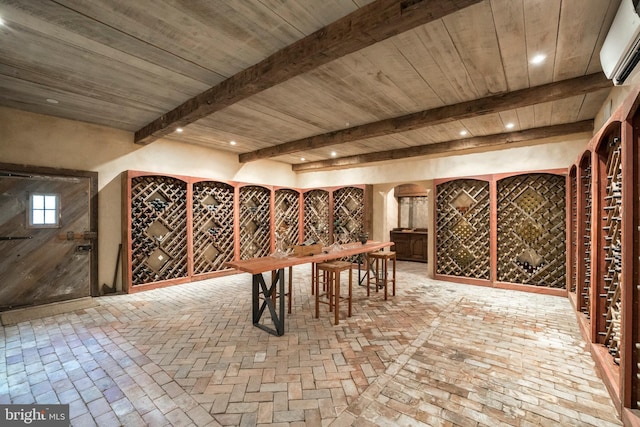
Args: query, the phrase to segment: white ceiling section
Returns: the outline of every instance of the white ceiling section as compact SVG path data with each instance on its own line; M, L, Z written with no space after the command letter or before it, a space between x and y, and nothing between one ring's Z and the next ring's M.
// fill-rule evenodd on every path
M323 0L66 0L46 1L0 0L0 105L142 133L151 125L168 139L238 153L243 162L265 157L292 164L294 171L338 167L459 149L456 140L470 147L587 131L611 87L602 73L598 55L620 0ZM195 106L206 114L171 116L172 110L181 111ZM539 65L531 62L537 54L545 57ZM517 99L521 104L504 104L503 99Z

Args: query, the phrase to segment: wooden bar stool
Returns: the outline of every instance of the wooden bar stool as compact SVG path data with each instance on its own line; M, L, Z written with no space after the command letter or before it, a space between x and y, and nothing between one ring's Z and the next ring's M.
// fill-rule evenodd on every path
M323 263L311 263L311 295L315 295L315 290L322 284L322 289L325 293L327 291L328 277L328 273L324 270L322 275L319 274L318 265L323 264L327 264L333 261L327 261Z
M317 319L319 316L319 303L325 303L329 304L329 312L334 311L334 324L339 325L340 300L346 300L348 303L348 317L352 316L352 263L343 261L333 261L317 264L315 283L315 314ZM342 296L341 293L340 273L343 271L348 271L348 296ZM327 285L326 293L320 295L319 279L320 271L325 277L325 282ZM328 296L328 301L320 301L320 296Z
M311 295L314 295L316 287L316 283L319 277L318 270L318 263L312 263L311 266ZM324 280L323 283L323 290L326 290L326 280ZM325 276L327 275L323 275L323 277Z
M367 279L367 296L370 296L370 291L371 275L375 273L375 281L376 293L381 286L384 287L384 299L387 300L388 296L388 284L392 283L392 295L395 296L396 292L396 253L391 251L390 252L381 251L377 252L368 253L369 263L369 271ZM393 275L389 276L389 263L393 261L392 274Z

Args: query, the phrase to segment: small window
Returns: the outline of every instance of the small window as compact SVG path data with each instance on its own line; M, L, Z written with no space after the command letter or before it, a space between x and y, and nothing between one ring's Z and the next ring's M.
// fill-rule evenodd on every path
M38 228L59 227L59 216L60 209L59 196L55 194L32 193L30 196L29 223L30 227Z

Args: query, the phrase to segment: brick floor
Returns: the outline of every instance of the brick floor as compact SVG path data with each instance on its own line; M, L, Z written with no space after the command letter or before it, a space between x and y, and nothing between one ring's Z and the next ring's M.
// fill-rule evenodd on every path
M278 426L614 426L621 424L582 340L568 299L455 284L425 279L425 264L398 262L398 294L385 302L379 293L367 299L364 287L354 289L354 315L334 326L324 305L319 319L314 319L308 266L295 267L293 313L287 316L285 336L275 337L251 325L250 276L243 274L129 295L102 296L95 307L3 327L0 342L0 403L69 403L73 426L129 426L160 425L235 426L273 425Z

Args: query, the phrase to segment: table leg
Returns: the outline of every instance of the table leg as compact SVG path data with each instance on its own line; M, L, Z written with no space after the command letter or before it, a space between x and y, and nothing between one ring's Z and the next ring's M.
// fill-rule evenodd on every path
M365 262L365 258L366 254L362 253L358 255L358 285L360 286L364 286L363 284L364 280L366 280L368 276L366 269L363 276L362 274L361 267Z
M371 277L369 269L370 263L370 259L367 252L367 258L366 262L367 266L367 297L370 297L370 287Z
M285 278L284 269L279 269L272 278L271 285L267 286L266 282L262 273L254 274L252 280L252 318L254 326L274 335L281 336L284 334L285 320ZM268 309L275 328L260 323L266 307ZM277 286L278 288L278 296L279 302L277 312L273 298ZM260 303L260 297L261 293L263 297L261 305Z
M335 284L335 289L333 297L334 297L335 305L335 314L334 312L335 319L334 324L337 325L339 324L339 313L340 291L340 273L341 272L337 271L336 272L332 274L334 275L333 279ZM331 300L330 298L330 302L331 304Z

